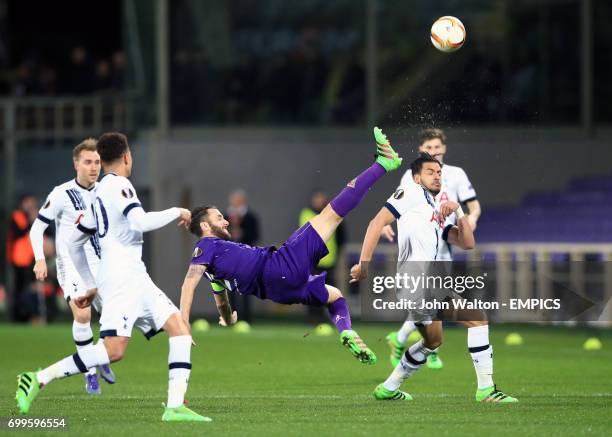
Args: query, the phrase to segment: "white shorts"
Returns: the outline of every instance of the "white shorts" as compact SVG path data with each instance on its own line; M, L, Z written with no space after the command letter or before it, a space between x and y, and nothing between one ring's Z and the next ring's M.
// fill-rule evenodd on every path
M71 262L59 257L56 259L57 275L58 283L62 289L64 297L68 303L78 297L86 294L87 290L79 274ZM97 312L101 312L101 301L98 295L94 300L93 305ZM95 275L95 269L92 273ZM97 265L93 268L97 269Z
M131 280L117 289L110 291L110 295L105 295L104 290L99 290L103 301L103 306L100 321L100 338L118 336L130 337L134 326L143 333L147 339L160 332L168 319L179 310L163 291L156 286L148 275L139 275L138 279Z

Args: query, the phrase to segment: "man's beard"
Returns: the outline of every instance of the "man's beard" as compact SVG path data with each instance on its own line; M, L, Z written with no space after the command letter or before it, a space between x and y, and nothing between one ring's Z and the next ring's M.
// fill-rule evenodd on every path
M227 229L222 227L210 224L209 224L211 228L213 235L214 235L219 238L225 240L230 240L231 236L231 235Z

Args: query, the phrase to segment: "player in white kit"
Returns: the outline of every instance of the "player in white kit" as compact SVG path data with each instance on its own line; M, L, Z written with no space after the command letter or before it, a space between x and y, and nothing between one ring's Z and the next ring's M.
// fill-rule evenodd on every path
M436 203L434 199L441 189L442 165L428 154L423 154L410 165L415 182L409 181L392 195L382 209L370 223L364 241L359 263L351 268L351 283L363 279L366 275L365 267L371 259L380 237L382 228L398 219L399 262L407 265L414 264L428 268L435 265L440 249L439 240L458 246L466 250L472 249L475 245L472 227L468 219L457 202L451 201ZM407 349L392 373L386 381L375 388L374 397L379 400L413 400L409 394L399 390L401 383L419 369L426 361L427 356L435 352L442 343L442 321L433 320L437 311L421 310L410 315L414 318L423 338ZM516 398L511 397L498 390L493 381L493 362L492 347L489 342L488 325L486 321L470 322L472 326L468 330L468 348L472 358L477 378L477 389L475 398L477 402L499 402L504 403L517 402ZM449 223L447 219L453 214L456 218L456 224Z
M37 279L41 281L47 277L47 267L43 247L45 230L53 221L55 225L55 238L57 278L73 315L72 333L77 350L93 342L93 333L91 327L91 308L78 308L74 302L75 298L87 292L84 283L69 257L67 241L74 230L75 224L79 223L95 198L95 190L101 167L100 158L96 150L96 139L89 138L77 145L72 153L76 177L54 188L48 196L35 221L29 234L36 261L34 271ZM100 252L98 239L93 237L85 248L88 262L95 274L98 268ZM94 366L85 375L85 387L88 394L100 394L101 390L96 369ZM107 364L100 367L100 375L110 384L115 383L115 377ZM95 304L97 311L101 309Z
M447 150L445 133L441 129L429 128L419 132L420 141L419 152L427 153L443 164L442 171L442 186L439 194L435 197L435 201L441 203L448 200L466 204L468 211L467 218L474 231L481 213L481 208L475 191L466 173L462 168L442 163ZM400 329L389 333L386 337L391 350L390 360L393 367L395 367L404 353L409 335L416 330L416 326L412 320L406 320ZM437 256L438 261L452 262L452 255L451 246L440 238L440 249ZM427 366L432 369L441 369L444 365L438 354L434 353L427 357ZM404 186L412 181L412 171L408 169L401 179L400 186ZM389 241L393 241L394 233L391 226L386 226L383 230L383 234ZM455 223L454 216L450 216L450 220ZM468 327L465 322L458 321Z
M88 346L39 372L26 372L19 375L17 395L18 407L23 414L27 413L40 389L55 379L86 372L89 368L118 361L123 358L134 326L144 333L156 333L162 330L169 335L169 354L168 358L169 376L168 400L162 417L162 421L210 421L210 419L195 413L183 404L191 368L190 356L192 340L189 327L183 320L178 309L170 300L152 281L142 260L143 233L160 228L178 219L180 225L186 226L190 223L191 215L188 209L172 208L157 212L145 212L140 204L136 191L128 178L132 169L132 158L126 137L119 133L106 133L97 140L97 147L105 174L98 184L93 210L89 210L78 225L70 240L69 252L74 264L86 284L87 295L75 298L76 306L88 307L98 294L102 304L100 342ZM83 247L94 233L99 238L101 250L101 261L95 281L90 270Z

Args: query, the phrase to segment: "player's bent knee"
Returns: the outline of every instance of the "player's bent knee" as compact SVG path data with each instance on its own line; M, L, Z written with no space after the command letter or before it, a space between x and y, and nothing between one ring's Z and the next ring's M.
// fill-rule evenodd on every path
M327 242L331 237L340 223L344 220L333 210L329 204L323 209L323 211L309 221L313 228L319 235L323 241Z
M126 351L129 338L123 337L108 337L104 339L104 343L110 362L116 362L122 360L124 356Z
M342 292L337 288L326 284L325 286L328 292L328 302L326 303L330 304L334 302L343 297Z
M91 320L91 309L89 308L78 308L75 304L71 303L70 305L72 310L74 320L78 323L83 323L81 324L89 323Z
M179 313L173 313L168 319L164 325L163 329L168 335L170 337L186 335L190 335L189 328Z

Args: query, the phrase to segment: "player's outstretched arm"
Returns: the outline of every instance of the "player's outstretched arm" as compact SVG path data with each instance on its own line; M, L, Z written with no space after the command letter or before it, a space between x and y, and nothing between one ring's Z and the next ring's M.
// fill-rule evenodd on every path
M360 257L360 262L351 268L350 274L351 278L350 283L356 282L366 277L367 273L364 269L365 263L371 261L374 252L378 244L382 231L385 226L389 225L395 221L395 217L388 208L383 207L375 217L369 223L364 240Z
M140 207L135 207L126 213L132 229L136 229L142 232L149 232L163 227L175 220L179 219L179 225L187 226L191 218L191 214L189 210L182 208L173 207L162 211L150 212L146 212Z
M229 299L228 294L226 289L223 293L215 293L214 296L217 308L220 315L219 321L219 325L224 327L235 324L237 321L237 312L232 310Z
M49 224L38 218L37 218L32 225L29 235L31 244L35 257L35 265L33 270L37 280L42 281L47 277L47 267L44 252L44 233Z
M189 325L191 307L192 307L194 293L206 269L206 265L191 264L188 270L181 288L180 309L183 320Z

